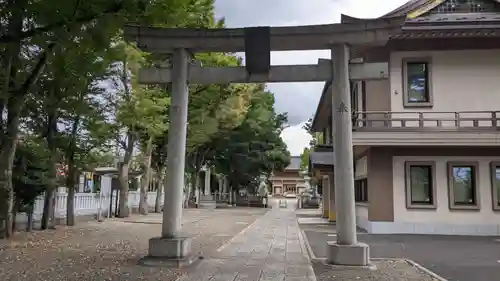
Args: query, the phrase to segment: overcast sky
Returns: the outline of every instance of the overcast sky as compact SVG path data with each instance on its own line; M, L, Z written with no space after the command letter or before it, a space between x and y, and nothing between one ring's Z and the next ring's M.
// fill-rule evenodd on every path
M372 18L380 16L403 4L409 0L386 0L382 1L368 0L216 0L216 11L217 17L225 17L227 27L264 26L278 26L324 24L339 22L341 13L360 18ZM275 95L276 103L275 108L280 112L288 112L290 127L284 131L282 137L286 143L292 155L299 155L304 147L308 145L310 137L302 128L303 123L314 115L324 82L319 83L281 83L269 84L269 88ZM317 63L318 58L330 58L330 53L326 51L275 52L271 53L271 60L273 65L312 64Z

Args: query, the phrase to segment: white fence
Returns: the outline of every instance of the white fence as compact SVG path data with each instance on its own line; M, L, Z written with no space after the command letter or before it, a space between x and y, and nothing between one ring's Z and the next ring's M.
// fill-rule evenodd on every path
M110 196L99 196L99 193L76 193L74 202L75 206L75 216L93 215L97 215L100 206L103 214L107 214L110 207L112 208L111 212L114 212L116 207L116 200L117 194L115 191L111 199ZM67 202L67 193L56 193L55 216L57 218L66 218ZM36 199L33 217L35 222L41 220L43 209L44 200L43 195ZM140 195L139 191L130 191L128 195L128 202L129 208L139 208L139 203ZM156 192L148 192L148 205L150 208L154 208L156 200ZM27 222L27 215L24 213L19 213L16 217L16 222ZM160 199L161 205L163 204L164 196L164 192Z

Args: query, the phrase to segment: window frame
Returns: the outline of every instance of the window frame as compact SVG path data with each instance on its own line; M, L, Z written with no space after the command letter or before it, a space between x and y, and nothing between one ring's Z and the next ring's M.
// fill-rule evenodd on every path
M479 175L479 163L472 161L453 161L447 163L447 168L448 190L448 194L449 210L480 210L481 206L480 188ZM474 193L475 201L476 201L474 205L459 204L455 204L454 196L453 183L453 167L457 167L455 166L472 167L473 169L473 175Z
M355 199L355 203L358 204L364 204L369 203L368 192L368 179L366 176L362 176L364 177L355 178L355 183L354 181L355 187L354 185ZM365 194L363 195L365 196L361 195L362 199L358 199L357 193L358 195L357 187L357 183L359 182L363 182L365 183L364 188L361 189L361 194ZM363 197L367 197L364 199L363 201ZM365 192L362 191L364 190Z
M492 205L492 209L495 211L500 211L500 207L499 192L495 185L496 181L496 169L500 167L500 162L491 162L490 168L491 178L491 187Z
M403 104L404 108L426 108L433 107L433 93L432 88L433 90L432 75L432 59L429 57L416 57L412 58L402 58L402 68ZM419 62L427 64L427 72L428 102L409 102L408 97L409 99L408 86L408 63L417 63Z
M434 161L405 161L405 186L406 208L409 209L437 209L437 192L436 187L437 189L436 182L436 165ZM431 190L433 199L431 204L413 203L411 196L411 166L429 166L431 170L431 176L432 178L430 182L431 184Z

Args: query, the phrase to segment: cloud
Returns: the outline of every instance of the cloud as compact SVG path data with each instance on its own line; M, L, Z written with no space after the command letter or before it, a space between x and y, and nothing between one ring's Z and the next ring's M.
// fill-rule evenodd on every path
M306 123L304 122L294 126L288 127L282 132L281 137L288 147L289 151L292 156L299 156L302 152L304 148L308 146L310 141L311 141L311 137L306 131L301 128Z
M339 22L341 13L355 17L366 18L374 18L382 15L404 4L407 0L387 0L381 1L365 0L241 0L216 0L216 17L225 17L228 27L269 26L308 25L319 24L326 24ZM268 86L275 95L276 103L275 107L278 112L288 112L290 127L288 131L298 133L301 129L300 123L304 122L314 114L323 88L323 83L275 83ZM317 63L318 58L330 58L329 50L318 51L272 52L271 62L276 65L311 64ZM295 149L301 143L308 145L308 141L303 143L302 139L291 137L287 143L290 149Z

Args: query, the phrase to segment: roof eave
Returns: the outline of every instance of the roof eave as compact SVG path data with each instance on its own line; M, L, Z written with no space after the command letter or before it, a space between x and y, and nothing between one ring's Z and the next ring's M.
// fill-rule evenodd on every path
M332 83L331 81L326 81L324 85L320 99L318 103L317 108L312 121L311 128L313 132L321 132L323 128L318 128L319 117L321 109L323 104L327 102L327 94L326 94Z

